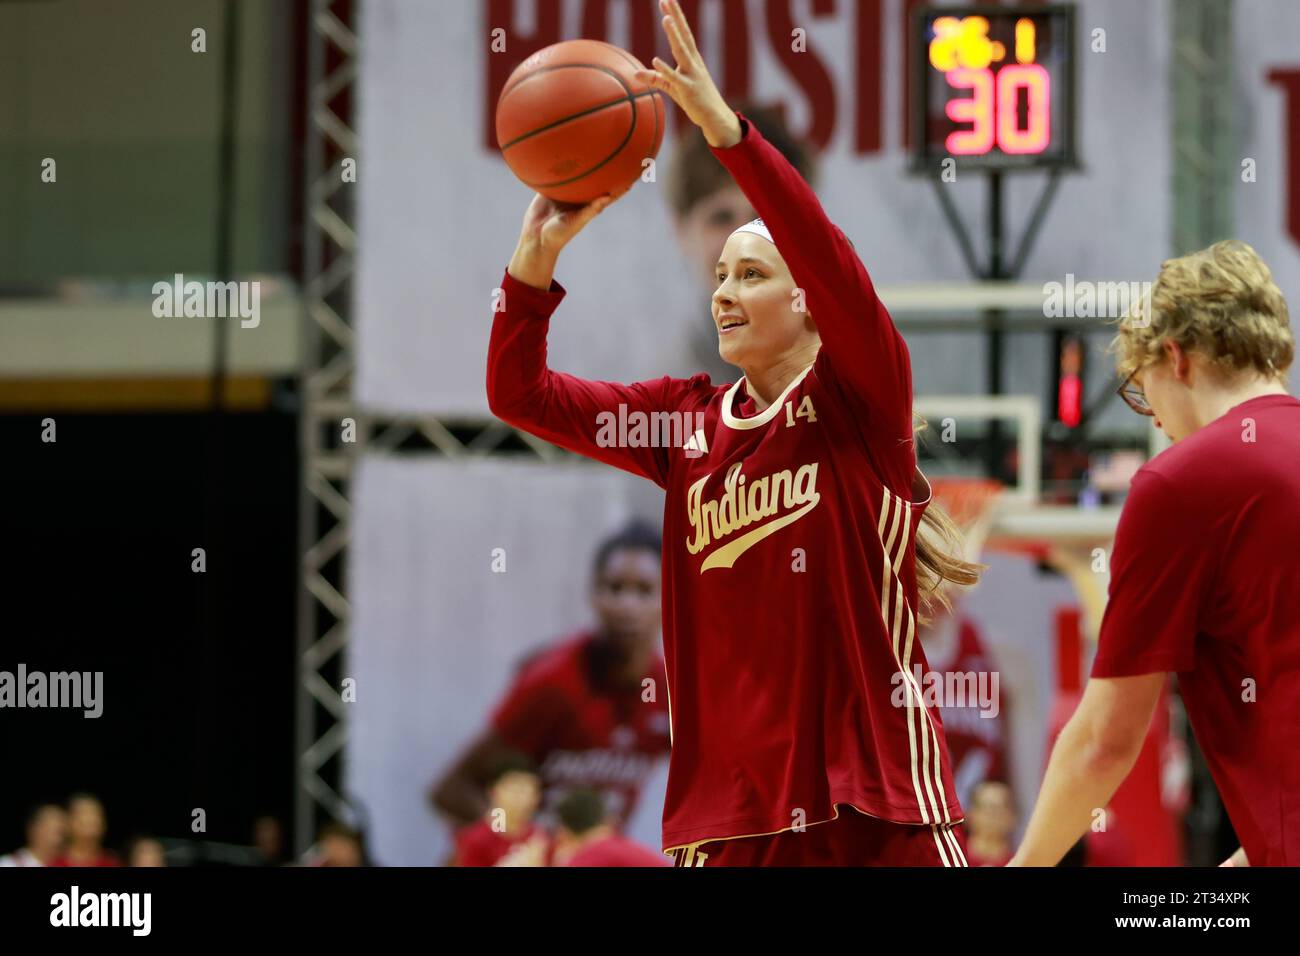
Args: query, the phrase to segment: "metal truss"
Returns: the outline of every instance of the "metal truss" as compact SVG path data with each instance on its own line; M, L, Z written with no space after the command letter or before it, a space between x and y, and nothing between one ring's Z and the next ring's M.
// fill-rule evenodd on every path
M324 813L335 820L351 817L339 790L341 752L346 738L346 705L340 693L341 654L347 642L349 610L342 568L350 535L349 491L355 448L343 440L342 421L351 416L354 345L350 299L356 248L352 195L339 172L342 157L356 157L357 138L350 122L353 89L357 75L357 38L350 7L325 0L310 0L307 30L307 117L305 150L304 311L301 330L299 543L300 571L297 616L298 679L295 727L296 771L293 844L298 855L310 845Z
M358 141L353 122L359 55L356 4L347 0L311 0L307 30L307 122L305 147L304 310L301 329L299 543L300 558L297 621L296 761L293 844L296 855L307 850L325 819L364 824L364 808L354 806L342 789L349 706L341 694L350 632L351 605L345 577L351 536L351 489L355 464L363 453L422 453L457 458L522 456L549 462L572 460L578 457L491 418L378 415L362 410L353 399L355 340L353 321L353 292L357 247L354 186L343 181L340 165L345 158L358 159Z

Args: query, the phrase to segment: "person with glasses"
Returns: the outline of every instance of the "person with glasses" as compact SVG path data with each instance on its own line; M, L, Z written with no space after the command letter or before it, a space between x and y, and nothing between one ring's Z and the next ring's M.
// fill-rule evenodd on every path
M1096 821L1137 758L1168 672L1175 672L1192 725L1242 847L1224 865L1300 865L1300 547L1300 403L1287 392L1286 379L1295 352L1287 305L1267 266L1250 246L1235 240L1164 262L1149 300L1122 321L1114 345L1122 383L1119 393L1135 412L1152 417L1174 444L1138 470L1123 509L1113 548L1109 597L1089 684L1077 709L1055 745L1030 823L1011 865L1054 865Z

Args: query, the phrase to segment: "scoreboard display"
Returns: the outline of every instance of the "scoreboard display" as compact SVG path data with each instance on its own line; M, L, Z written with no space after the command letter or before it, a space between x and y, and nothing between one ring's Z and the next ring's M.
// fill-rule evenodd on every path
M915 171L935 171L942 159L953 157L960 167L1018 169L1075 166L1075 113L1074 8L1068 5L1026 5L1022 6L925 7L913 13L912 157Z

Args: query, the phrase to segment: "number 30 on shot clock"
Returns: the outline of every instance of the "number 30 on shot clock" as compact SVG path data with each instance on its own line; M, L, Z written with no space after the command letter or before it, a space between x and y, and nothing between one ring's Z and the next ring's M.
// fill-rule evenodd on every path
M936 171L941 160L952 156L961 167L1017 169L1075 166L1075 115L1074 8L1068 5L924 7L913 14L913 69L911 149L915 171Z

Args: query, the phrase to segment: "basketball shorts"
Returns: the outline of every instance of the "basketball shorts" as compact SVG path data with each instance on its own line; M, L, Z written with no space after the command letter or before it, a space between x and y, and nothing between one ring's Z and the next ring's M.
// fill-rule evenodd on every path
M790 830L774 834L701 842L672 850L673 865L678 867L705 866L766 867L843 866L914 867L919 866L966 866L964 838L960 824L938 825L908 825L878 819L844 805L839 805L836 819L807 826L802 832Z

